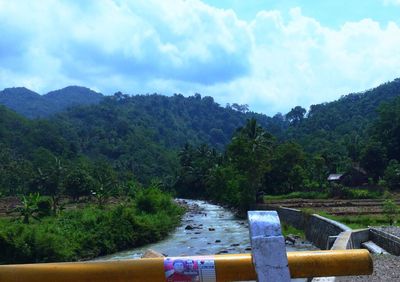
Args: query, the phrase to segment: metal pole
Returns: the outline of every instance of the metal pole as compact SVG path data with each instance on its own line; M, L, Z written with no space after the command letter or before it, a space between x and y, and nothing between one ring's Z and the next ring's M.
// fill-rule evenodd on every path
M150 258L143 259L116 261L92 262L62 263L13 265L0 265L0 282L45 282L49 281L64 282L138 282L158 282L166 281L164 262L167 258ZM333 276L364 275L371 274L373 269L371 256L367 250L342 250L338 251L317 251L287 252L290 274L292 278L299 278ZM201 257L214 261L216 278L218 282L253 280L257 278L253 264L251 254L229 254Z

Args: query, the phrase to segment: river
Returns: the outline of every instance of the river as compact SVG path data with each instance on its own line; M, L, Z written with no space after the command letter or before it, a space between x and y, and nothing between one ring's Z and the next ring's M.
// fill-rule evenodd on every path
M98 258L98 260L114 260L140 258L146 250L151 249L161 253L167 256L182 256L205 255L229 253L247 253L251 252L248 225L247 220L243 220L237 219L231 211L220 206L203 201L193 200L184 200L189 208L187 213L183 217L181 225L168 237L162 241L156 243ZM295 245L286 245L288 251L297 251L315 249L310 243L305 242ZM306 281L297 279L292 281Z

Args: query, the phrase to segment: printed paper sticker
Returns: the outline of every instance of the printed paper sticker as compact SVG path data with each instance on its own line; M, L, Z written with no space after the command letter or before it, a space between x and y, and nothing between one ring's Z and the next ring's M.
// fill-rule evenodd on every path
M183 258L166 258L164 261L164 269L167 282L216 282L216 278L214 260L209 258L194 257L194 258L185 257Z

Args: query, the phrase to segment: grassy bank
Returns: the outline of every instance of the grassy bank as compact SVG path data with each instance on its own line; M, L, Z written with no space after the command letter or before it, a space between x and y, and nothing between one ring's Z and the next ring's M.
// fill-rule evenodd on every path
M332 198L345 199L378 199L383 197L383 193L378 191L371 191L367 189L351 188L344 187L339 191L328 191L330 190L322 191L298 191L286 194L276 195L272 195L264 196L265 201L281 200L292 199L328 199Z
M370 226L385 226L389 225L389 221L387 217L387 216L381 214L361 215L351 215L339 216L331 215L326 213L316 212L319 214L323 216L340 222L348 226L353 229L357 229L366 228ZM400 226L400 222L397 220L394 225Z
M111 206L101 208L94 205L71 211L65 211L56 216L46 217L26 225L18 219L0 219L0 263L19 263L65 261L73 261L92 258L157 241L166 236L180 221L183 209L175 204L170 196L163 193L156 189L152 188L141 191L132 199L126 202Z
M305 235L304 231L296 228L292 226L285 223L283 223L282 226L282 234L285 236L290 235L294 235L298 236L303 239L305 239Z

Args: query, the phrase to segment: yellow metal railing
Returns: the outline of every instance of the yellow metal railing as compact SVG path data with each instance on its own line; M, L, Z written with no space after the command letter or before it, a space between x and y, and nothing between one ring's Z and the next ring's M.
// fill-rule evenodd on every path
M66 282L103 282L107 281L132 282L150 282L166 281L164 266L164 258L146 258L142 259L114 261L91 262L59 263L12 265L0 265L0 281L15 282L45 282L49 281ZM367 250L340 250L336 251L314 251L292 252L287 253L291 278L297 278L335 276L365 275L372 274L373 268L371 256ZM231 281L256 280L256 275L250 254L225 254L206 257L214 261L217 281Z

